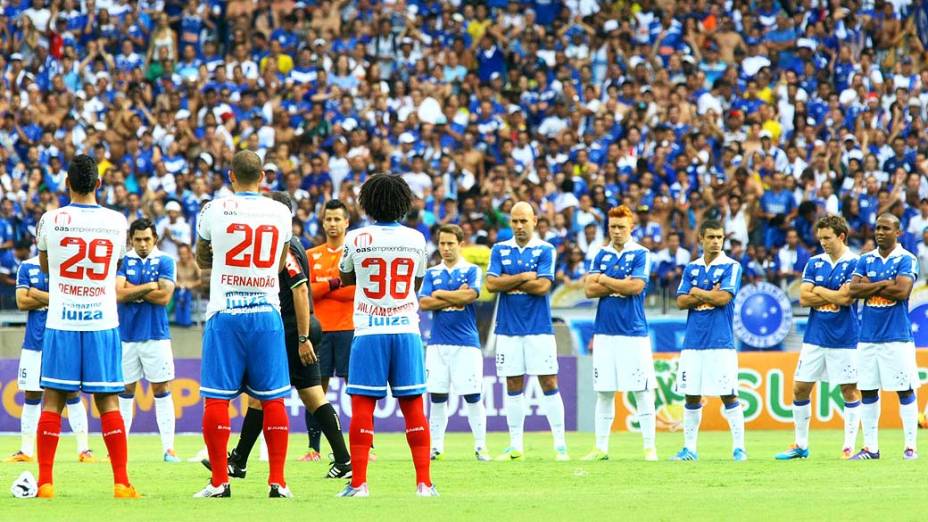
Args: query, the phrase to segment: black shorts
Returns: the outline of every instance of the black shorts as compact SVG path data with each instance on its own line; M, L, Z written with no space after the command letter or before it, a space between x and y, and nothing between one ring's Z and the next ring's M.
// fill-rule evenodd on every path
M320 366L318 362L310 365L303 365L299 355L299 337L296 329L288 326L285 333L290 379L291 385L298 390L321 385L321 379ZM314 316L311 321L311 326L309 338L318 354L322 336L321 326Z
M349 361L351 348L353 337L353 331L339 331L327 332L323 334L321 343L316 352L319 358L319 363L321 374L326 377L336 376L342 378L348 378Z

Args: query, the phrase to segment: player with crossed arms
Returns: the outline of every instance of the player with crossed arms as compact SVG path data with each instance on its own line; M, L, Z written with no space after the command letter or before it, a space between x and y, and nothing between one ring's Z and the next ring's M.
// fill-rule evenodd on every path
M128 225L124 215L97 205L95 193L100 184L96 160L86 155L78 155L71 161L66 178L71 204L44 214L37 228L39 260L42 271L49 275L49 309L42 354L41 385L45 390L43 410L39 420L37 438L39 473L37 497L48 498L54 497L53 464L61 429L61 414L69 394L80 390L92 394L100 415L103 438L108 451L114 478L114 497L136 499L139 495L129 481L127 473L127 445L125 427L118 407L117 394L123 390L122 362L117 307L116 278L118 265L125 252Z
M346 392L351 395L352 417L349 430L349 438L353 472L352 481L337 495L343 497L368 496L367 471L370 450L373 440L373 417L377 399L385 397L389 386L401 409L406 422L406 434L416 472L417 496L439 496L430 478L429 428L424 412L422 396L426 391L424 356L418 322L418 301L416 293L425 274L427 262L426 242L421 233L398 223L408 213L413 196L406 182L399 176L380 174L369 178L360 189L359 203L374 224L349 232L345 240L344 252L340 264L340 276L344 285L356 285L354 308L355 335L352 344Z
M286 268L288 242L292 236L291 213L284 205L257 193L264 175L260 158L252 151L240 151L233 157L230 175L234 195L214 200L203 207L198 222L197 262L202 269L211 268L210 299L207 309L207 323L204 331L200 390L205 399L203 431L211 465L212 479L194 498L231 497L226 450L231 431L228 403L244 389L252 397L261 401L263 412L263 430L269 453L269 497L289 497L293 496L285 483L284 470L288 440L289 424L283 398L291 395L284 327L279 309L279 272Z

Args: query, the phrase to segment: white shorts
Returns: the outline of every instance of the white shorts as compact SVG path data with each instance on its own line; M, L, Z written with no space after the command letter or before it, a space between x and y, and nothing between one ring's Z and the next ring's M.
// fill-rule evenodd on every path
M42 392L43 390L40 385L42 352L40 351L22 349L21 353L17 378L17 384L20 391L27 392Z
M695 396L721 396L736 395L738 386L738 361L737 352L733 349L708 349L702 350L686 349L681 352L678 364L678 371L675 386L678 393Z
M470 346L438 345L428 345L426 355L427 392L432 393L449 394L452 390L458 395L482 394L483 372L483 358L481 349Z
M557 348L554 334L541 334L539 335L515 336L498 335L496 343L496 359L497 375L501 377L512 377L526 375L556 375L558 371Z
M858 348L859 372L858 389L865 390L903 391L918 388L920 383L916 361L915 347L913 342L866 343L860 342Z
M656 378L649 337L636 337L596 334L593 338L593 390L599 392L634 392L654 389L656 385Z
M825 381L833 385L839 385L857 383L859 377L858 372L858 356L857 349L829 348L803 343L798 362L794 375L794 381L810 383Z
M175 370L171 343L170 339L136 342L123 342L123 358L122 363L125 383L135 383L143 378L152 383L160 383L170 381L175 378Z

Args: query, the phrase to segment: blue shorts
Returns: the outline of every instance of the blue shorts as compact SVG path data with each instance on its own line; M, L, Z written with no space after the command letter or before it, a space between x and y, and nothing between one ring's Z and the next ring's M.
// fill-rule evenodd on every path
M289 372L283 324L279 313L272 309L245 313L217 313L208 320L204 331L201 372L201 395L209 398L232 399L244 391L260 401L290 396Z
M349 365L347 394L365 395L380 398L386 396L388 384L394 397L413 396L424 394L426 390L424 355L421 337L415 334L405 333L401 334L388 334L355 336L352 343Z
M122 363L122 347L118 328L98 331L69 331L47 328L44 335L40 387L64 391L83 391L89 393L118 393L124 390Z

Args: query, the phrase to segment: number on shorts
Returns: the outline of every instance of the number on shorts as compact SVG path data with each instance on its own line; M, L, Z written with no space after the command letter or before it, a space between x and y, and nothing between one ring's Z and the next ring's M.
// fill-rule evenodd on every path
M228 225L226 232L233 235L241 231L244 235L242 241L226 253L226 266L246 268L253 266L264 269L274 266L274 254L277 250L279 235L277 228L271 225L263 225L253 228L248 224L235 223ZM270 248L265 252L264 248L264 242L267 238ZM266 259L261 257L266 253ZM246 252L250 247L250 253ZM269 234L268 238L264 237Z
M389 275L387 271L387 261L382 258L365 258L361 263L362 268L369 269L376 266L376 270L372 271L369 276L371 283L375 286L362 288L365 294L369 299L382 299L388 293L395 300L405 299L409 294L412 288L414 261L409 258L397 258L392 260L389 267Z
M73 255L61 263L59 273L62 278L71 279L82 279L87 278L94 281L100 281L106 279L110 269L110 263L114 249L113 243L109 239L97 238L88 243L81 237L63 237L59 243L61 247L77 246L78 251ZM87 268L76 265L85 259L89 259L95 266ZM103 265L101 270L98 265Z

